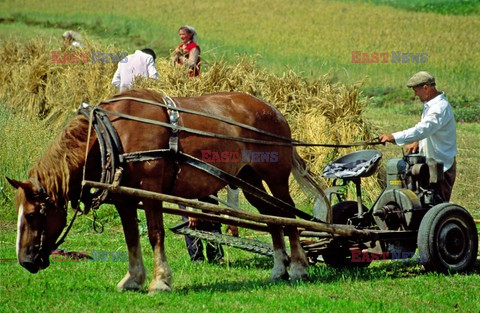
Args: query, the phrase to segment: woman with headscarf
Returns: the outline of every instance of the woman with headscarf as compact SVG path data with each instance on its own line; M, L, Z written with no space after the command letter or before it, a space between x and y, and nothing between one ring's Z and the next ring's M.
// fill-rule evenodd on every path
M189 69L189 76L192 77L200 75L200 48L196 42L198 38L195 29L191 26L185 25L178 28L179 36L182 42L174 51L174 63L187 66Z

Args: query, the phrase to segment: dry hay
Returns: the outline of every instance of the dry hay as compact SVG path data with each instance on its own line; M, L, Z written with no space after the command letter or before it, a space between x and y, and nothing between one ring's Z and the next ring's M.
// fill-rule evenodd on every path
M275 105L286 117L291 127L294 138L308 142L321 143L350 143L358 141L370 140L373 136L372 127L363 118L362 111L365 105L357 86L331 82L331 75L327 74L315 80L308 80L290 70L279 76L258 67L254 59L239 55L236 64L229 64L222 58L203 63L201 76L189 79L185 68L174 65L169 58L160 58L155 62L160 78L156 80L140 78L134 83L136 87L153 89L170 96L191 96L220 91L241 91L257 96ZM52 128L57 128L72 116L82 101L96 103L113 95L115 91L111 84L111 80L117 65L113 63L79 63L73 64L52 62L51 47L45 42L38 39L25 43L12 41L4 43L0 46L0 60L3 65L0 69L0 79L4 82L0 88L0 100L10 107L29 115L39 116L48 121ZM310 147L301 147L298 152L307 160L312 171L319 174L327 163L333 159L354 150ZM370 202L377 196L379 189L378 179L374 178L364 179L366 201ZM120 52L116 47L105 47L87 40L83 52L97 51ZM321 185L326 186L331 182L318 178ZM76 52L70 48L65 52ZM350 189L349 198L353 196Z

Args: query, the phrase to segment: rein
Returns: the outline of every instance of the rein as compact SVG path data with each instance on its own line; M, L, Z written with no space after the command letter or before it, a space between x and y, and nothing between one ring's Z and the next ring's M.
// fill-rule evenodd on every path
M55 243L53 249L51 250L55 250L64 242L67 235L72 227L75 220L77 216L80 211L80 209L79 205L77 205L74 215L65 231L62 235L60 239Z
M97 108L106 114L120 117L140 122L161 126L175 130L181 130L186 132L209 137L231 140L243 142L270 145L293 146L329 147L334 148L348 148L357 146L378 145L385 145L385 143L379 142L377 137L369 141L363 141L347 144L336 144L310 143L271 133L251 126L218 116L206 113L179 107L172 107L159 102L133 97L121 97L103 101L101 103L111 103L124 100L130 100L159 106L167 109L196 115L218 120L223 122L256 132L264 135L283 140L288 142L276 142L265 140L259 140L248 138L238 137L234 137L221 134L203 131L198 130L182 126L172 125L172 124L144 118L106 110L101 108Z

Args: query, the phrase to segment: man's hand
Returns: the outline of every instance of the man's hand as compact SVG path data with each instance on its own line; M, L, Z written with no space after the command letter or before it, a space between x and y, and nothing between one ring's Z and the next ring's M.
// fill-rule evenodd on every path
M394 143L395 143L395 140L392 134L384 134L380 136L379 137L379 141L383 143L387 142Z
M406 145L405 149L407 154L409 154L418 153L419 149L419 142L416 142Z
M227 225L226 229L226 233L230 232L233 235L231 236L237 237L239 236L238 227L234 225Z

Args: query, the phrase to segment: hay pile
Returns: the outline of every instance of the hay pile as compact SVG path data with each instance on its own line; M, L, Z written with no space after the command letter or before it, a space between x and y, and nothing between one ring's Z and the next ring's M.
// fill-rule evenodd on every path
M0 90L0 100L8 106L29 116L37 116L44 120L53 123L52 127L56 130L63 125L65 121L71 118L82 101L88 101L95 103L113 94L114 90L110 82L117 65L113 63L92 63L90 59L85 63L80 62L74 63L52 63L52 52L59 51L71 55L75 53L90 53L90 51L112 51L112 47L101 47L93 42L87 42L84 50L78 50L72 47L66 49L60 44L50 43L37 39L26 42L10 41L2 43L0 47L0 61L3 65L0 69L0 79L2 83Z
M156 90L170 96L191 96L220 91L239 91L251 94L270 102L283 112L290 124L294 138L308 142L323 143L349 143L357 141L370 140L373 136L372 127L363 119L362 112L366 102L361 98L358 86L347 86L340 83L332 83L328 74L315 80L308 80L290 70L280 76L258 67L255 62L255 58L239 57L236 64L228 64L223 58L203 63L201 76L193 79L188 77L185 69L173 65L169 58L157 59L156 66L160 76L158 80L138 78L134 86ZM113 95L115 91L111 84L111 80L117 65L113 63L73 63L52 63L52 46L37 39L26 43L12 42L3 43L0 47L0 60L4 66L0 67L0 101L13 108L26 114L38 116L47 121L55 131L73 114L82 101L96 103ZM312 170L318 175L329 161L352 150L346 149L316 148L298 148L299 152L309 163ZM366 200L371 201L378 193L379 187L378 180L374 177L364 180ZM97 51L122 52L114 47L102 47L96 43L87 41L83 52ZM325 186L331 182L319 181ZM73 52L67 48L66 52Z

